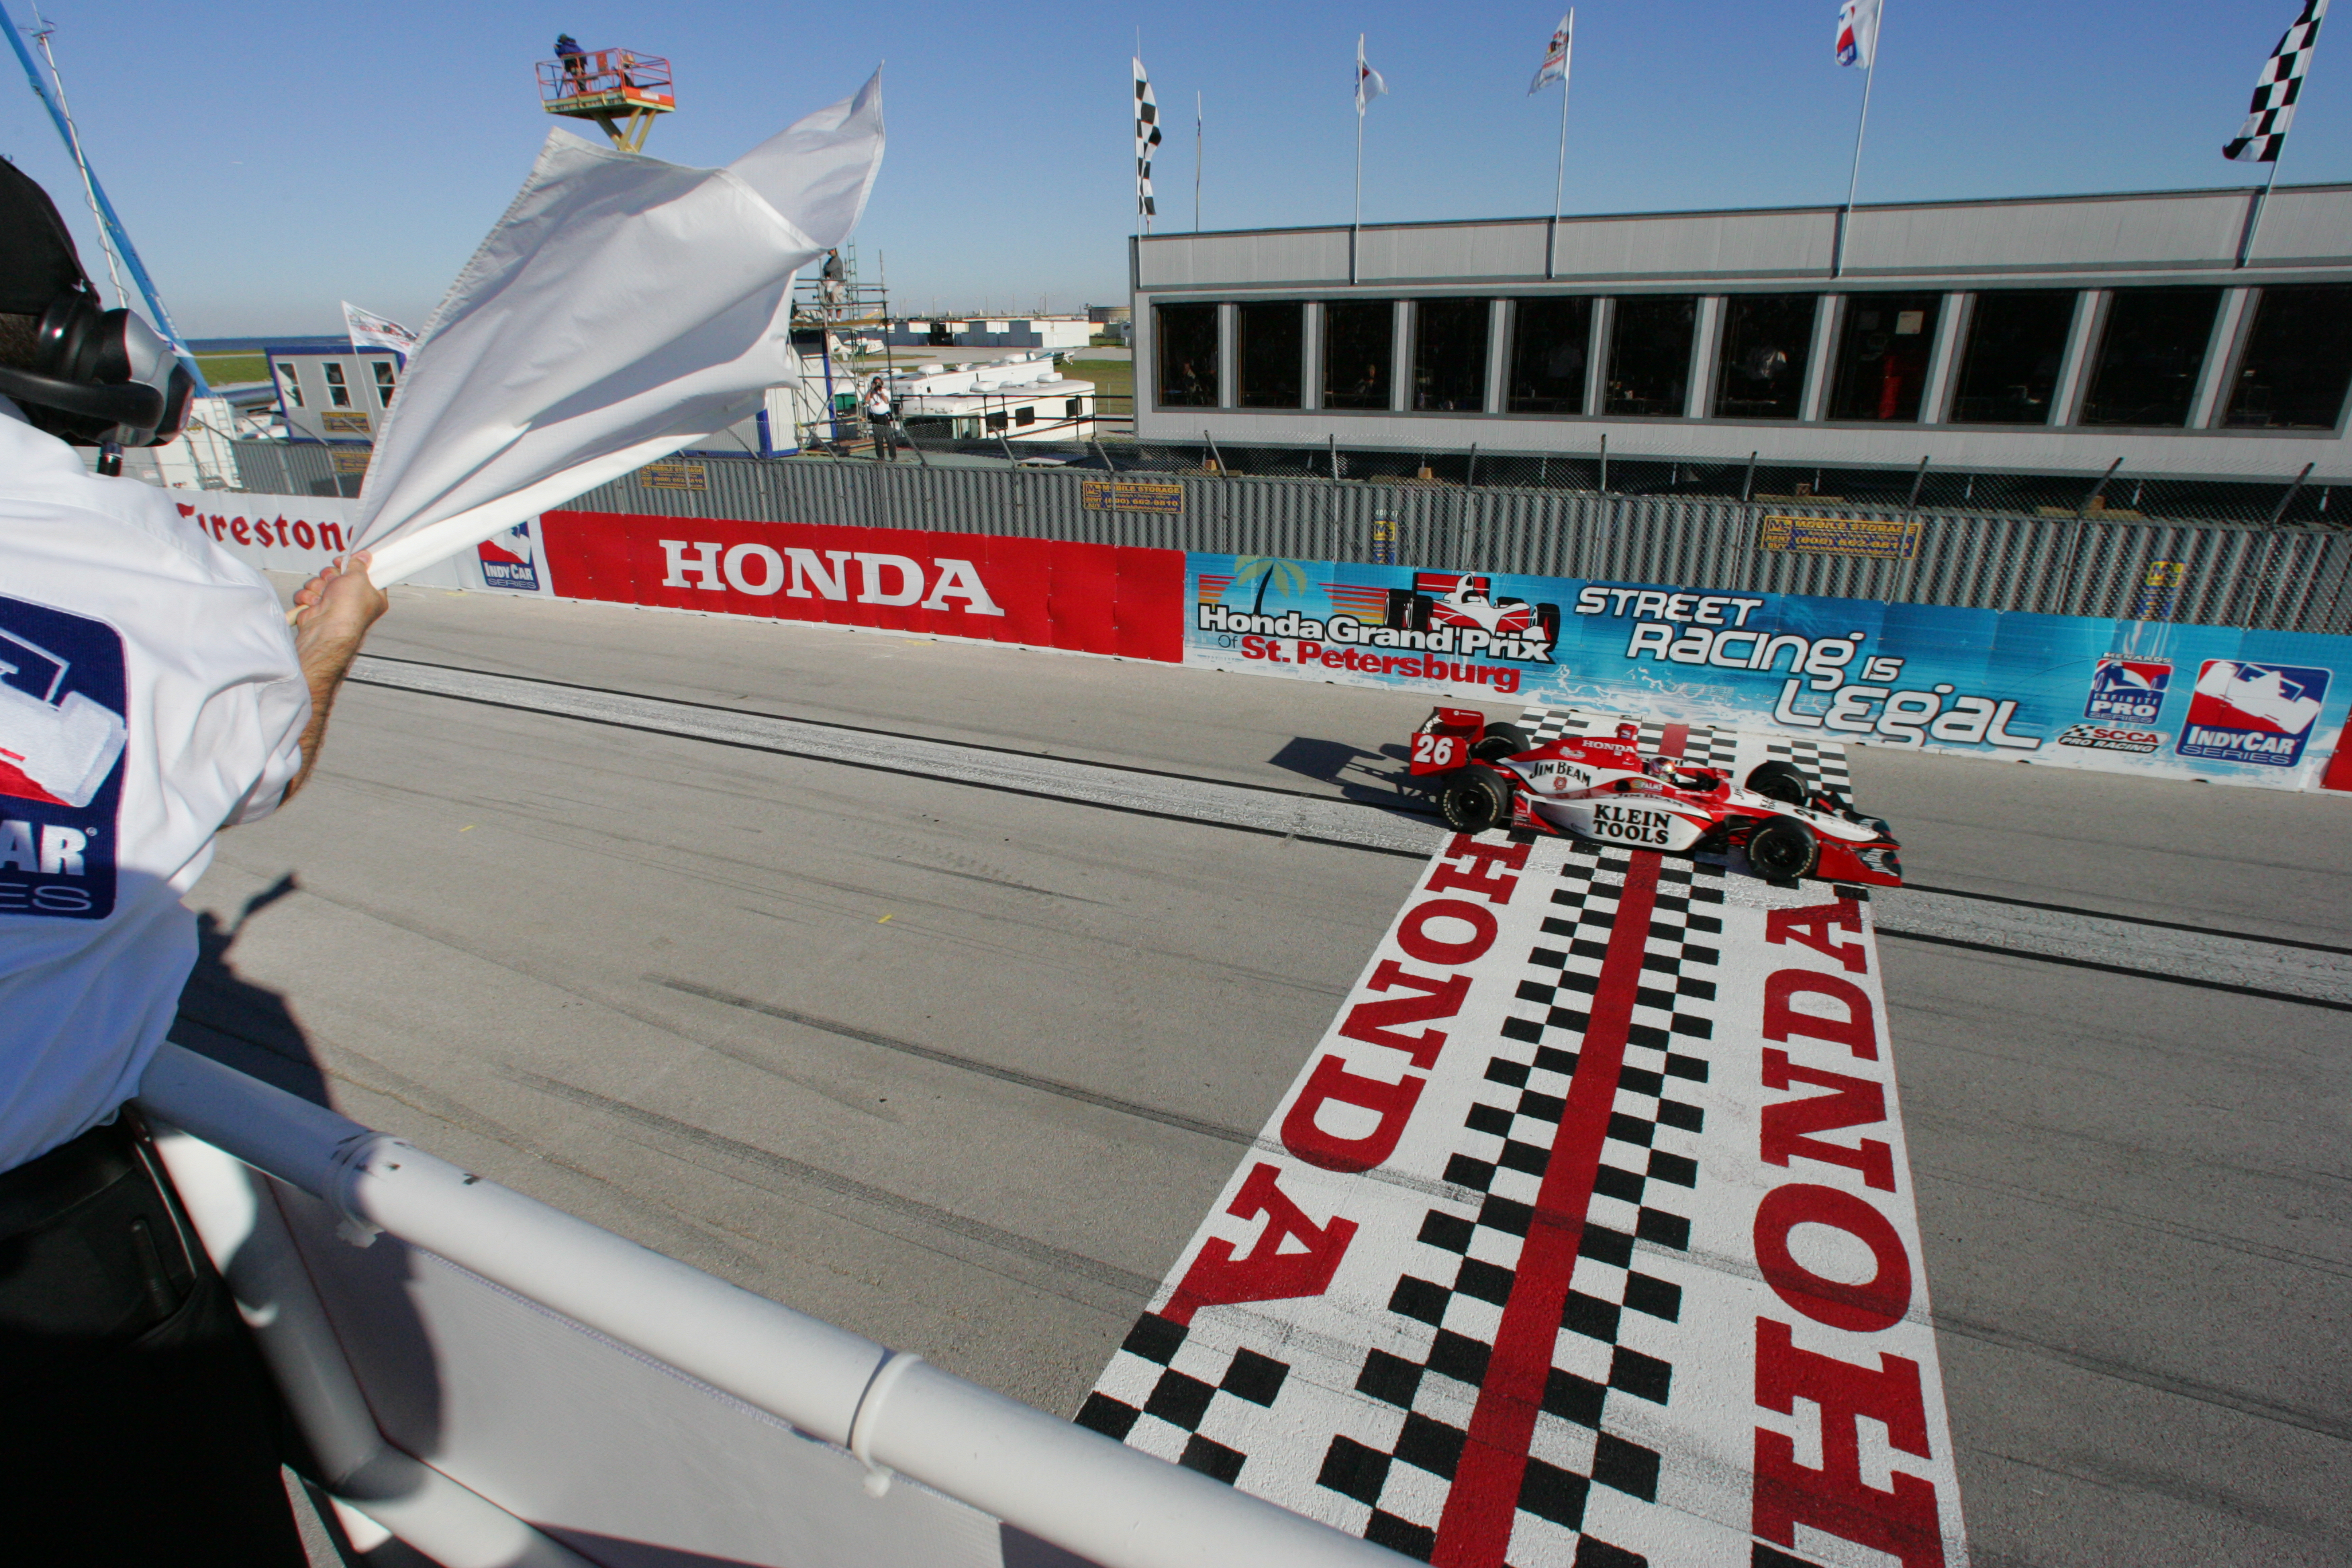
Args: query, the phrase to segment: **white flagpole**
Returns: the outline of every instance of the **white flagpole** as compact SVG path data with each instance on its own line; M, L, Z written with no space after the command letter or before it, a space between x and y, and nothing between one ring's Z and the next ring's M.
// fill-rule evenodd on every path
M1558 224L1560 219L1564 190L1565 153L1568 132L1569 99L1572 64L1574 11L1572 7L1568 14L1568 35L1561 78L1562 103L1554 211L1547 245L1547 279L1554 276Z
M1365 107L1364 91L1364 35L1360 35L1354 95L1359 122L1356 136L1355 180L1355 205L1350 234L1349 283L1353 284L1357 278L1357 250L1360 226L1362 145Z
M1869 60L1865 67L1865 89L1857 126L1857 135L1851 170L1848 195L1839 216L1833 252L1832 278L1842 277L1843 255L1858 185L1859 166L1862 156L1875 64L1882 37L1885 0L1882 0L1873 19Z

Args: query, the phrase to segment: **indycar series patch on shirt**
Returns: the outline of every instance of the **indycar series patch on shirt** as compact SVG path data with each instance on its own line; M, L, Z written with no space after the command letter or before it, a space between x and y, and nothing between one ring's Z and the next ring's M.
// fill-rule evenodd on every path
M208 864L218 830L268 815L299 770L310 703L282 610L271 586L181 517L167 492L134 480L93 476L72 447L29 426L12 403L0 397L0 1172L13 1168L108 1119L131 1095L170 1026L196 952L194 916L180 900Z

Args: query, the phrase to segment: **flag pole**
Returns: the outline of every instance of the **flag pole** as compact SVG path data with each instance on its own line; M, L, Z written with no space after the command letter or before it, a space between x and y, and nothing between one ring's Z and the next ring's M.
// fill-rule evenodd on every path
M1833 252L1832 278L1842 278L1843 251L1858 184L1859 166L1862 156L1876 59L1883 33L1885 5L1883 0L1872 21L1869 61L1865 68L1865 88L1858 121L1856 140L1850 175L1849 191L1843 206L1839 213Z
M1203 140L1202 128L1202 94L1196 89L1196 150L1195 171L1195 232L1199 234L1201 227L1202 159Z
M1352 285L1358 280L1357 252L1360 226L1362 145L1365 106L1363 90L1364 74L1364 36L1360 34L1354 94L1354 100L1359 121L1356 133L1354 215L1351 222L1349 260L1349 282Z
M1561 80L1562 99L1554 210L1548 237L1546 276L1549 280L1555 276L1557 229L1560 218L1564 190L1565 156L1569 120L1569 100L1572 66L1572 48L1574 11L1572 7L1568 14L1568 37Z

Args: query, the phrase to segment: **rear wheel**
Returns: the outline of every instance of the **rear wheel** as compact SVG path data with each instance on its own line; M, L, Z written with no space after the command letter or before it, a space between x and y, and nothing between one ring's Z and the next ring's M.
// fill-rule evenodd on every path
M1801 769L1788 762L1776 759L1760 763L1747 777L1745 787L1750 792L1790 805L1802 805L1807 804L1811 792L1811 781Z
M1511 815L1511 794L1509 786L1493 772L1481 768L1471 768L1447 781L1440 790L1439 805L1445 821L1455 831L1475 836L1507 823Z
M1533 749L1532 741L1523 730L1512 724L1497 722L1486 725L1479 740L1471 747L1471 755L1477 760L1494 762L1517 755Z
M1770 818L1752 830L1746 847L1750 867L1759 875L1770 880L1791 880L1811 874L1819 862L1820 846L1811 828L1801 821L1783 816Z

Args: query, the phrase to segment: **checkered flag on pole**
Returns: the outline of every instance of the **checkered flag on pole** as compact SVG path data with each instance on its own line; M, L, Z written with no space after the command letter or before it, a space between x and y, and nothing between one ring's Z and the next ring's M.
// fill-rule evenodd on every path
M1162 140L1156 103L1143 64L1139 58L1133 59L1137 177L1137 212L1147 219L1156 215L1151 174L1153 152Z
M2224 145L2225 157L2234 161L2275 163L2281 153L2328 0L2307 0L2301 14L2287 29L2265 66L2252 97L2249 114L2238 135Z

